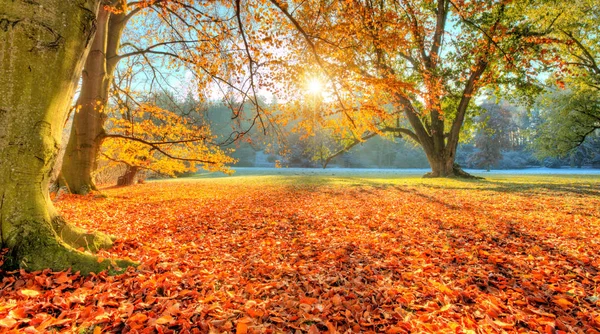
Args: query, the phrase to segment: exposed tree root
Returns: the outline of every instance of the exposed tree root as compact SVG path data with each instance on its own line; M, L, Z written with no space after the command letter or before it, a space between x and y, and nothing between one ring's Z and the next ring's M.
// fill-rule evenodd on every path
M61 172L55 181L51 183L49 190L52 193L60 194L61 193L75 194L82 195L86 195L90 193L95 193L99 192L98 188L93 182L88 184L83 185L78 188L72 188L66 181Z
M60 238L67 244L76 249L83 248L87 251L94 253L101 249L109 249L113 244L116 237L108 235L104 233L96 231L97 232L90 233L81 228L72 225L67 223L59 216L53 219L52 226Z
M113 243L113 238L101 232L87 233L82 229L67 224L62 218L58 217L49 222L29 221L18 224L18 230L13 230L8 241L10 251L6 254L5 261L2 267L7 270L22 269L29 271L42 270L48 268L55 271L70 269L74 272L79 272L84 275L95 273L106 270L111 274L121 273L131 266L138 266L134 261L116 259L103 259L95 256L90 252L95 252L101 249L109 248ZM81 246L85 251L78 250Z
M424 175L423 174L423 178L432 178L445 177L449 178L468 179L476 179L483 180L484 178L470 174L464 171L459 165L455 163L453 166L453 170L451 175L438 175L432 172L429 172Z
M79 272L84 275L108 270L109 274L118 274L124 272L128 267L138 265L130 260L110 259L101 259L89 253L79 251L71 247L58 238L42 237L38 235L30 235L26 239L21 241L18 245L10 250L6 257L6 260L3 266L6 269L23 269L29 271L36 271L48 268L55 271L65 270L69 268L74 272Z

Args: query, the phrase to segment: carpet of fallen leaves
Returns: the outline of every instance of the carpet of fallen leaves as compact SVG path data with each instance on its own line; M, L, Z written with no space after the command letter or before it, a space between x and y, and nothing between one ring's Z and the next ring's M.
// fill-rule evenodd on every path
M350 179L340 183L325 179L316 182L301 178L277 179L266 177L212 179L150 183L132 187L103 190L105 197L63 195L55 203L65 217L80 226L107 232L120 237L112 250L99 252L100 257L127 257L139 261L140 267L117 276L95 275L84 277L72 272L0 272L0 331L99 333L103 332L180 333L414 333L421 332L466 333L539 332L544 333L600 333L600 183L537 183L501 181L440 181L396 182Z

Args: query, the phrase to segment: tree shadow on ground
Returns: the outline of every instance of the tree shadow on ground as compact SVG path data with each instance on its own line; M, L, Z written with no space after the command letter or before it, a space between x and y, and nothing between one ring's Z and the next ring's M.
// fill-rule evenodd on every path
M488 191L494 191L504 193L530 193L542 191L548 191L560 193L567 193L588 196L600 196L600 184L592 184L580 182L566 183L536 182L508 182L485 180L459 180L467 184L474 186L472 187L464 187L449 185L440 185L430 184L428 187L439 189L444 189L465 190L474 189Z

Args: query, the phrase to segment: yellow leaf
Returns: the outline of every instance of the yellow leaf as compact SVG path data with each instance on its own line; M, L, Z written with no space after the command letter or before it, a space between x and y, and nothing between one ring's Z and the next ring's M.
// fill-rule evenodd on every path
M24 289L20 291L21 293L22 294L29 297L35 297L39 295L40 293L39 291L28 289Z
M514 327L514 325L512 324L506 323L499 320L494 320L493 323L500 327L505 329Z
M17 321L11 318L3 318L5 319L0 319L0 327L10 328L10 327L14 326L17 322Z
M163 324L167 324L173 321L173 317L172 316L167 314L162 316L156 320L156 324L163 325Z
M447 304L441 308L440 311L441 312L442 312L446 311L452 307L452 304Z

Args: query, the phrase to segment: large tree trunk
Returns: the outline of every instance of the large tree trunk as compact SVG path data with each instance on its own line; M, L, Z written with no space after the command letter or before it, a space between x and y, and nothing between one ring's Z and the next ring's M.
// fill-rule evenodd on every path
M432 171L423 176L428 177L452 177L477 178L463 171L455 162L459 136L468 101L465 102L459 110L458 117L454 120L452 130L448 133L444 132L445 125L440 117L440 113L435 110L431 112L429 124L423 122L409 100L402 96L398 96L399 103L404 107L403 110L414 131L413 139L417 141L423 149L426 155Z
M38 270L46 268L61 270L71 267L76 271L86 273L98 271L112 267L109 260L99 261L91 254L77 251L76 247L84 247L91 251L110 245L112 241L104 234L87 234L65 223L56 212L48 195L48 181L58 150L64 123L94 27L99 0L49 0L27 1L0 0L0 77L2 81L0 88L0 207L1 247L10 249L4 266L29 270Z
M101 8L98 15L97 31L93 40L91 49L83 70L81 91L76 104L78 110L74 116L72 128L66 150L61 171L62 178L71 192L78 194L86 194L93 190L97 190L92 176L97 167L97 161L105 133L104 127L107 116L105 110L114 73L119 59L117 53L122 32L126 22L123 14L112 14L109 10Z
M449 141L448 143L436 150L429 146L423 146L425 152L432 170L431 172L424 175L424 177L432 178L439 177L452 177L476 179L481 179L481 178L470 174L461 169L455 162L457 147L457 141Z
M442 152L425 152L428 159L432 171L425 176L430 177L449 177L454 176L454 160L449 158Z
M135 183L135 179L140 169L140 167L127 165L126 169L123 175L119 177L117 182L117 186L129 186L134 184Z

